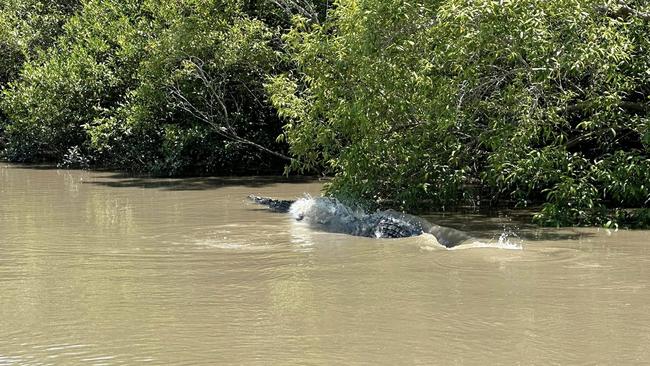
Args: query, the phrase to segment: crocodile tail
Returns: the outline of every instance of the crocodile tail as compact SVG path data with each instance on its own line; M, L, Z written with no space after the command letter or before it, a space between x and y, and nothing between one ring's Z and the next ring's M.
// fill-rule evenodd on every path
M284 213L289 212L290 206L296 201L290 200L278 200L267 197L256 196L254 195L249 195L248 198L252 201L256 203L261 205L266 206L273 211L278 212Z

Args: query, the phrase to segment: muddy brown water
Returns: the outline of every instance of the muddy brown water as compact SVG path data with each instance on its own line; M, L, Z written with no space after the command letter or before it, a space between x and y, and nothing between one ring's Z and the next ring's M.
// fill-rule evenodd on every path
M579 229L535 229L502 217L488 218L476 215L433 215L429 219L472 232L482 243L446 251L427 236L404 239L371 239L316 232L292 221L289 216L271 213L244 200L251 193L287 198L319 193L321 182L281 181L263 178L162 180L122 177L114 173L40 169L0 164L0 365L336 365L346 365L650 364L650 231ZM505 227L513 229L517 236L498 240Z

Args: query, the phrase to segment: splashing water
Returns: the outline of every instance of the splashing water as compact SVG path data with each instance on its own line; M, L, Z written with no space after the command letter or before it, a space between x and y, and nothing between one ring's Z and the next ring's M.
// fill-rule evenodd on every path
M462 244L451 248L446 248L449 250L470 249L475 248L491 248L509 250L523 250L523 241L515 231L517 229L512 229L504 226L503 232L499 236L495 243L494 239L487 242L478 240Z
M431 223L422 218L390 210L369 214L359 207L351 207L344 204L335 198L327 197L314 198L307 194L302 198L295 201L281 201L252 195L248 197L257 203L268 206L272 209L278 210L274 203L290 203L289 207L282 206L295 220L331 233L342 233L357 236L380 238L401 238L432 235L436 244L446 248L459 247L459 249L468 248L485 248L522 249L521 244L512 240L512 238L519 238L515 231L505 228L495 244L492 239L486 243L476 239L464 232L456 229ZM437 246L423 245L429 250Z
M504 231L500 235L498 239L496 244L498 248L507 249L519 250L523 250L523 241L516 232L512 229L504 227Z

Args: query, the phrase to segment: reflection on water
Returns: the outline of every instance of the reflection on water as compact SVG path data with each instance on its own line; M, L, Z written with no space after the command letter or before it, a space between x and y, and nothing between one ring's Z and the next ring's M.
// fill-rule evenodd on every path
M647 364L650 360L650 248L647 232L588 229L539 229L501 217L488 218L475 215L432 215L430 220L471 232L483 244L467 244L456 250L445 250L429 236L380 240L313 231L281 214L273 214L244 200L249 193L292 199L305 193L318 194L321 184L302 181L279 182L272 179L204 179L170 180L132 178L106 173L0 166L0 365L99 364L242 364L247 365L330 364Z

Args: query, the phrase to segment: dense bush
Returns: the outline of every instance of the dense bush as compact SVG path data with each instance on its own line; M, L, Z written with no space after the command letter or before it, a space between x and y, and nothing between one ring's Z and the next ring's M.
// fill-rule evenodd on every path
M6 128L7 147L5 152L10 159L22 161L47 160L59 160L72 147L86 144L85 126L123 102L125 94L134 84L133 75L137 68L144 43L140 31L143 27L135 16L139 11L139 4L135 1L115 3L96 1L85 2L82 11L68 20L56 45L44 52L37 58L26 63L19 79L4 93L3 108L11 121Z
M68 20L55 46L26 64L19 79L4 93L3 107L10 119L5 128L5 156L16 161L62 160L72 149L96 164L167 175L221 173L281 169L283 164L278 153L270 159L263 154L284 149L275 139L281 132L279 119L266 101L262 84L266 75L282 62L272 43L275 33L261 21L249 17L243 10L257 10L254 6L241 2L219 2L187 1L173 2L133 0L117 2L91 1L84 2L82 10ZM285 16L280 12L274 19Z
M79 4L79 0L58 0L45 2L36 0L3 0L0 4L0 88L16 78L24 62L36 56L38 52L45 50L52 45L56 37L60 34L63 25L70 15L77 9Z
M124 167L130 165L159 174L222 173L271 169L282 164L276 160L268 159L257 148L250 148L253 142L276 149L284 148L275 144L275 139L280 132L280 122L265 101L262 85L265 73L270 73L278 62L277 54L269 45L273 35L262 22L249 18L239 8L200 2L196 4L180 3L166 3L150 9L156 36L150 38L146 45L148 52L139 65L137 76L139 84L129 92L127 99L110 117L96 120L87 129L94 149L113 165ZM138 145L135 141L147 142Z
M580 0L413 0L282 0L174 1L152 0L58 0L53 2L6 0L0 7L0 146L4 158L16 161L57 161L69 166L106 166L165 175L241 173L279 171L287 161L294 171L332 174L329 194L400 208L434 210L459 205L542 206L535 220L543 224L647 225L650 217L650 51L650 5L648 1Z
M274 79L268 88L279 111L287 119L286 132L292 153L299 159L294 169L322 165L335 175L330 193L372 200L385 200L411 208L425 203L428 209L467 203L511 201L519 207L546 201L537 221L551 225L572 223L599 224L609 221L608 206L648 207L650 195L648 118L650 89L650 27L647 1L621 2L595 0L521 1L464 0L426 1L342 0L323 25L298 20L286 39L299 70Z
M79 0L60 0L44 2L36 0L5 0L0 3L0 92L10 82L17 78L25 62L34 58L53 44L68 17L76 10L79 4ZM5 143L4 127L6 122L6 116L0 108L0 150L2 150Z

